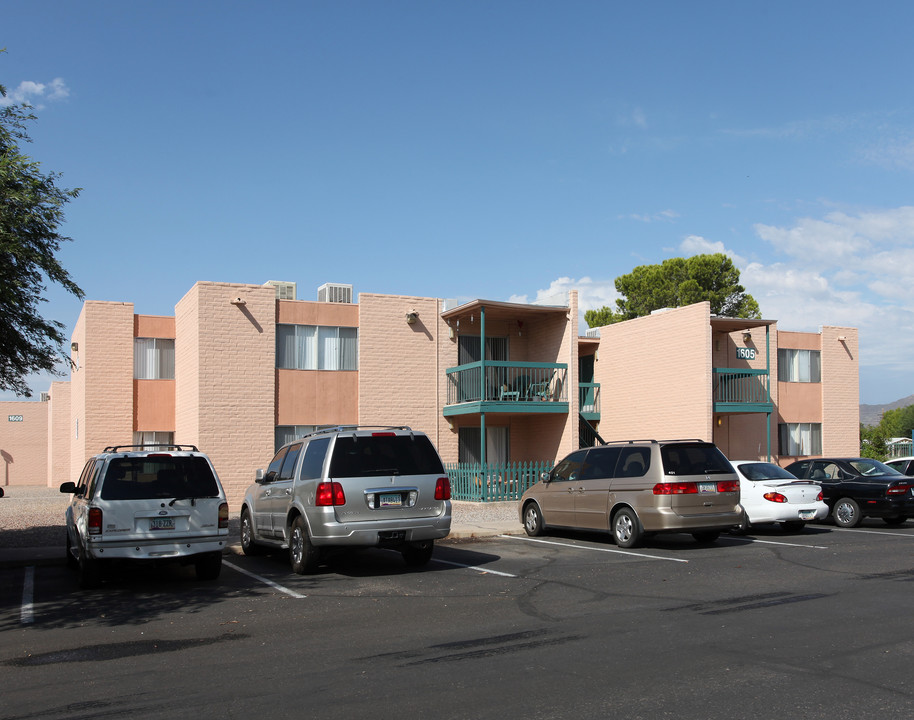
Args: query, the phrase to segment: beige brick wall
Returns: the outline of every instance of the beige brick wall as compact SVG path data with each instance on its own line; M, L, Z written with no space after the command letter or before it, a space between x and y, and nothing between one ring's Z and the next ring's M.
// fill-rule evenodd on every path
M704 302L601 328L601 342L595 366L595 381L601 383L602 403L600 433L605 440L687 438L712 440L711 350L710 303Z
M825 326L821 330L823 446L823 455L859 455L859 349L857 328Z
M48 431L48 467L47 486L52 487L58 487L61 483L77 479L72 476L70 464L71 414L71 386L69 382L59 381L52 383L49 390L50 399L49 404Z
M253 481L254 470L266 466L273 455L274 427L276 301L274 288L270 286L199 282L176 305L176 409L175 442L196 445L210 456L229 497L230 509L237 511L245 488ZM231 302L238 296L244 300L243 306Z
M46 485L47 475L48 402L33 401L0 401L0 465L0 486Z
M447 337L447 328L439 319L439 300L432 298L363 294L359 296L360 319L359 378L359 423L365 425L405 425L427 433L434 439L440 433L441 377L447 369L440 365L438 344L455 345ZM406 323L406 314L414 310L418 313L417 323L411 325Z

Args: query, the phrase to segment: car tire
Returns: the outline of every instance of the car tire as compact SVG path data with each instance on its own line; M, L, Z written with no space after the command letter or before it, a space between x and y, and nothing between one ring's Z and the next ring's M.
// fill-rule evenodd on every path
M320 552L311 542L305 522L302 516L298 515L294 520L291 527L289 539L289 553L292 570L298 574L305 574L313 572L318 568Z
M747 512L743 508L741 515L739 524L736 525L730 530L731 534L740 535L745 535L749 532L751 524Z
M691 533L693 537L697 542L704 543L713 543L720 537L720 531L699 531Z
M853 528L859 525L862 519L858 505L852 498L841 498L835 504L833 508L833 518L836 525L843 528Z
M428 540L418 541L406 544L400 551L408 567L421 567L427 564L431 560L434 548L434 540Z
M92 589L98 587L101 581L101 570L99 561L89 558L80 544L77 564L78 584L81 589Z
M895 516L893 517L889 517L883 518L884 523L888 525L899 525L904 523L908 518L905 516Z
M254 541L254 527L251 515L249 509L246 507L242 509L240 520L240 540L242 551L246 556L251 556L263 553L263 548Z
M222 552L212 552L198 557L195 561L195 568L197 579L205 581L211 581L217 579L220 575L222 563Z
M787 532L799 532L804 529L806 524L805 521L785 521L780 523L781 528Z
M623 548L634 548L640 545L643 535L643 530L639 519L635 511L629 508L621 508L614 516L612 522L612 534L617 546Z
M536 502L529 502L524 509L524 529L528 536L534 537L542 535L544 531L544 524L541 510Z

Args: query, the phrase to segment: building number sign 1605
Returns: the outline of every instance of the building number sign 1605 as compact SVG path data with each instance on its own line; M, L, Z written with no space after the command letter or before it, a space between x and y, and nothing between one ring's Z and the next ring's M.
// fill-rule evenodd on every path
M756 351L754 348L744 347L736 347L736 358L746 360L754 360L756 357Z

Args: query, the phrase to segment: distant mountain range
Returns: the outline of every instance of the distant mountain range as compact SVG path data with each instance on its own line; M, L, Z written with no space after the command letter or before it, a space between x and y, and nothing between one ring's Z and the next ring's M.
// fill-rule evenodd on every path
M860 404L859 411L860 423L867 426L873 426L878 425L881 419L882 415L885 411L914 405L914 395L910 395L906 397L889 404L879 405L874 405Z

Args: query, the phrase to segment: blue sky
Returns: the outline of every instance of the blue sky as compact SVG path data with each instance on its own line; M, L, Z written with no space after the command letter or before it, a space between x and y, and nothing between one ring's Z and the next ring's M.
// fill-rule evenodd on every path
M4 0L0 34L0 80L13 100L27 100L37 108L28 153L83 193L68 206L62 261L91 300L133 301L137 313L169 315L195 281L297 281L300 299L313 299L324 282L352 283L355 292L536 302L575 287L583 310L615 303L614 279L637 266L704 252L727 252L740 268L742 283L782 330L816 331L822 324L859 327L861 403L888 403L914 393L914 98L912 89L914 2L802 2L399 1L277 2ZM81 302L50 286L43 314L73 328ZM48 378L34 378L33 391L47 389Z

